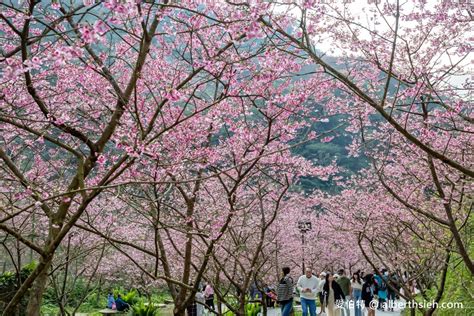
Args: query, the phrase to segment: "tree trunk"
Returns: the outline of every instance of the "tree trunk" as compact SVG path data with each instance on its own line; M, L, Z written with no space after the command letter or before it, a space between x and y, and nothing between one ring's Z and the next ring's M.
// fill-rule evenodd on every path
M50 256L40 258L40 266L43 265L43 268L31 285L30 292L29 300L26 311L26 316L40 316L40 311L43 295L45 291L48 280L48 272L52 264L53 256L54 251ZM50 220L50 225L47 242L48 247L44 247L47 249L50 248L53 242L61 230L60 226L57 227L52 223L59 222L54 220Z
M99 304L102 291L102 275L99 279L99 283L97 293L95 302L98 307Z
M183 305L182 307L182 302L178 300L175 300L174 304L173 315L176 316L186 316L186 309Z
M52 257L46 263L45 261L46 266L43 270L38 276L34 282L30 290L29 301L27 306L26 315L29 316L40 316L40 309L44 292L48 281L48 272L52 262Z
M262 303L261 305L262 311L261 310L262 316L267 316L267 296L265 292L266 291L262 291Z
M173 315L176 316L186 316L186 309L180 308L176 306L175 306L173 310Z
M222 315L222 304L223 304L220 296L217 296L216 302L217 301L216 309L218 313L218 315Z
M239 308L236 314L236 316L245 316L245 305L240 304Z
M239 306L238 310L236 314L238 316L245 316L246 313L245 306L246 301L245 296L245 292L243 292L240 294L239 301Z

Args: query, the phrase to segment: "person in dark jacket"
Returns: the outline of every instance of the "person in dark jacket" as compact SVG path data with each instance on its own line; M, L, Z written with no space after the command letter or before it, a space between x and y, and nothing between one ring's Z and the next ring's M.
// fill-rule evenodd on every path
M187 316L197 316L198 313L197 308L198 310L196 298L197 292L188 303L186 307ZM195 285L192 283L189 285L192 287Z
M186 307L187 315L190 316L196 316L198 315L197 308L197 303L195 299L195 297L193 297L190 301Z
M373 274L367 274L364 278L364 283L362 287L362 292L361 297L368 311L368 316L375 316L375 310L377 306L377 302L378 301L374 300L378 290Z
M393 312L394 310L394 306L396 298L396 291L400 292L400 288L397 275L396 272L392 272L388 280L389 285L388 290L388 294L387 298L388 302L388 310Z
M117 311L125 311L129 309L130 307L130 305L123 300L120 294L119 294L115 302Z
M341 314L341 308L343 305L345 300L345 296L343 291L339 284L336 282L334 277L332 273L328 272L326 275L325 282L323 287L323 291L324 301L326 304L326 312L329 316L333 315L336 316Z

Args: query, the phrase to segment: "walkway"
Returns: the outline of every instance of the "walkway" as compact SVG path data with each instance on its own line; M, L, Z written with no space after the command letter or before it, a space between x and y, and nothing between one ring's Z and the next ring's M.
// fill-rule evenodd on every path
M378 309L375 313L376 316L400 316L402 311L396 310L394 312L390 312L378 311ZM273 308L269 308L267 316L281 316L280 310L278 309ZM300 306L296 306L296 310L300 310L301 312ZM354 316L354 310L351 310L351 316ZM320 307L317 308L317 313L321 312L320 311ZM367 312L364 312L366 313L362 315L367 315ZM343 316L345 315L340 315Z

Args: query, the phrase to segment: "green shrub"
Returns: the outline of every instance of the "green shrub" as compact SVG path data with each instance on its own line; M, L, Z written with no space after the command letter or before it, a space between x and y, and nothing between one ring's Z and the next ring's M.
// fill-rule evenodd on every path
M474 301L471 299L474 292L474 278L459 257L453 255L450 259L450 265L446 277L444 293L440 303L462 303L463 307L462 309L458 308L437 308L435 314L439 316L466 315L472 315L468 312L474 310ZM426 291L426 295L428 296L428 303L436 296L437 288L433 287L432 289ZM424 302L423 296L419 295L416 299L419 303ZM410 311L406 308L401 315L410 315ZM474 253L474 245L471 245L470 253L471 257ZM416 315L423 315L420 311L416 309Z
M113 292L115 298L116 300L119 294L120 294L123 300L130 305L134 305L140 301L140 297L138 291L135 289L133 289L127 292L122 289L115 289Z
M157 290L156 292L152 293L151 298L152 298L152 302L159 303L163 303L168 300L172 300L172 298L168 290Z
M28 277L33 271L36 267L37 266L37 262L35 261L31 261L30 263L22 267L21 271L20 269L20 274L22 282L28 278Z
M59 308L57 305L46 303L48 304L43 304L41 305L40 314L43 315L58 315L60 312Z
M153 304L149 301L147 305L145 305L143 301L139 301L141 302L137 303L131 307L131 316L156 316L158 313L158 306L157 306Z
M0 286L4 286L6 287L14 285L17 283L16 278L16 274L13 272L8 271L0 275Z
M261 311L261 307L260 303L249 303L245 305L245 307L246 315L251 316L257 316L257 314Z
M2 312L2 306L6 306L6 305L12 298L16 291L18 287L19 282L24 282L36 267L38 262L33 261L28 264L22 267L19 273L13 272L8 271L0 275L0 315ZM29 290L27 294L23 297L20 303L20 314L24 313L28 302Z
M455 308L451 309L445 308L438 308L435 315L442 316L449 316L454 315L457 313L463 314L474 309L474 304L472 298L474 291L474 279L463 262L455 267L455 263L460 261L460 259L453 256L450 261L451 266L448 271L446 278L445 290L443 294L443 297L440 303L447 302L458 303L462 303L464 309ZM434 288L428 291L428 295L431 299L435 297L437 290L438 289Z

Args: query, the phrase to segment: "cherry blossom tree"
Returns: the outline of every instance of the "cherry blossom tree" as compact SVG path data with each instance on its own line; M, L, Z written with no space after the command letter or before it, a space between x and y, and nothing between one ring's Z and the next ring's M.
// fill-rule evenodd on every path
M346 2L325 4L317 1L303 1L277 7L283 14L274 16L261 15L260 22L293 45L291 52L303 60L311 60L318 71L324 71L340 94L326 103L326 110L332 113L345 113L352 116L352 127L348 131L363 131L367 133L355 141L351 149L356 149L361 146L371 146L376 143L387 145L384 150L396 149L397 161L392 163L393 157L380 151L376 158L376 169L386 189L411 208L423 212L427 218L448 227L454 239L454 243L469 270L474 274L474 265L460 232L466 217L453 215L459 210L449 202L454 191L461 192L472 184L472 120L468 97L472 90L468 75L472 67L467 40L471 34L472 8L466 5L445 1L430 5L424 1L412 1L401 3L397 1L374 2L356 10L357 3ZM425 175L424 179L414 179L415 174L406 177L402 184L406 194L413 192L413 185L406 185L408 181L417 181L424 189L432 191L443 214L439 215L424 211L423 199L409 202L406 197L391 186L399 180L390 177L408 167L411 173L415 168L413 164L423 169L416 173ZM369 136L374 129L378 129L378 136ZM330 42L330 48L324 45L324 41ZM400 153L407 155L402 159Z
M2 33L2 87L0 116L2 132L0 155L2 163L2 213L0 229L34 251L39 259L38 266L20 288L4 312L8 314L31 287L27 314L37 315L55 253L75 225L116 201L111 195L133 184L171 184L176 192L185 191L178 183L193 183L199 187L201 177L213 177L212 173L224 175L236 183L226 194L231 200L240 183L260 159L287 150L287 144L305 124L293 119L304 110L302 105L308 94L305 82L288 89L301 65L290 56L274 49L267 49L266 34L257 28L258 11L266 8L266 3L254 8L208 3L204 6L191 2L185 4L120 2L112 1L75 3L29 1L18 3L2 3L1 27ZM265 123L266 130L240 128L242 124L257 125L260 119ZM237 148L234 157L226 157L215 153L233 147ZM19 228L11 224L18 219L28 224ZM213 150L204 144L223 143ZM142 177L142 172L152 174L157 177ZM187 204L192 197L181 194ZM33 229L41 233L31 238ZM218 159L229 159L231 166ZM220 140L219 134L231 136ZM237 178L230 171L237 168ZM279 145L271 146L276 138ZM132 191L141 189L134 185Z
M272 176L268 171L263 175L262 179L258 179L253 183L245 199L242 199L239 215L219 244L218 248L212 255L212 262L206 277L214 286L215 292L219 300L225 304L229 310L238 315L245 315L245 306L248 302L248 290L252 283L260 286L262 293L264 283L273 284L275 280L270 277L273 267L272 263L275 255L274 239L276 235L275 224L279 214L292 212L287 207L291 202L291 196L288 192L291 177L295 174L296 170L283 174L280 169L277 174L274 169ZM274 179L267 179L269 176ZM229 297L229 293L234 294ZM295 165L295 169L299 166Z
M73 231L93 233L97 244L106 241L109 247L102 260L111 263L115 255L131 263L146 282L165 282L175 300L175 314L181 314L195 293L201 279L222 276L232 285L232 276L220 273L226 259L237 265L243 281L235 285L243 290L256 276L252 268L270 269L258 261L278 257L271 265L276 271L282 262L297 264L303 257L320 269L333 269L335 264L349 268L358 266L363 260L382 265L380 244L392 249L441 245L429 258L445 262L452 256L459 256L472 274L474 266L465 237L471 211L473 166L472 137L471 82L467 76L472 69L469 43L472 8L452 2L396 1L376 2L356 11L356 2L329 3L305 0L288 3L255 1L233 2L112 1L54 2L33 1L1 3L0 156L0 229L6 238L14 238L18 248L26 247L40 262L17 292L3 313L8 316L23 297L29 293L28 315L38 315L49 272L60 263ZM321 120L322 114L308 106L308 101L323 106L326 116L344 114L355 142L348 148L351 155L365 155L372 165L363 175L348 182L335 181L345 190L334 199L316 191L313 198L301 198L303 208L291 202L288 186L296 184L300 175L326 176L335 172L334 166L318 167L288 153L291 148L319 137L313 132L300 137L310 125ZM232 235L248 236L248 224L261 232L258 238L248 239L249 257L227 256L240 245ZM301 247L296 218L302 214L316 224L307 237L307 247ZM407 241L386 243L402 230L411 236ZM245 221L257 209L260 221ZM441 263L435 268L443 275L448 267ZM380 234L380 227L391 229L388 234ZM273 236L274 248L264 245ZM415 262L403 259L404 269ZM265 205L265 212L255 204L258 200ZM425 225L423 229L412 227L412 222ZM290 248L293 256L280 255Z
M396 274L398 282L401 288L393 287L393 283L389 284L396 293L408 301L417 301L420 294L426 301L440 301L444 295L447 271L462 262L462 258L456 254L456 249L453 245L453 238L448 228L426 220L426 217L405 206L388 192L375 176L370 179L359 179L355 183L364 182L365 186L359 186L355 189L349 189L336 196L331 196L321 200L323 205L332 211L322 218L325 224L327 234L337 235L346 234L346 243L357 249L356 253L363 258L362 271L375 271L379 274L382 267ZM422 306L417 306L412 312L417 308L425 315L432 315L437 307L426 309ZM414 291L415 284L419 292ZM428 292L436 290L434 295ZM358 199L353 198L358 195Z
M292 179L308 173L315 176L333 171L333 165L326 168L315 167L300 157L291 154L287 143L305 123L300 121L294 111L290 111L267 104L259 104L252 100L240 99L233 109L229 104L228 111L220 112L215 108L210 114L214 118L210 123L204 116L202 123L199 119L190 120L174 130L177 135L187 135L188 142L164 146L160 164L149 163L133 175L141 183L116 193L119 200L112 219L110 214L99 211L76 223L79 228L106 239L152 281L163 280L171 292L175 305L175 314L182 314L189 302L194 296L201 281L207 272L208 261L216 258L217 252L230 237L227 233L232 234L249 229L240 224L241 219L249 217L254 210L260 186L275 188L283 185L284 190L276 198L273 191L265 193L281 201ZM253 261L254 266L263 244L266 231L275 218L271 214L280 210L278 206L272 211L261 208L262 216L272 219L265 225ZM248 112L241 104L249 101L255 112ZM186 165L176 164L175 155L186 161ZM247 118L243 121L234 121L239 115ZM267 179L267 183L260 183L260 178Z

